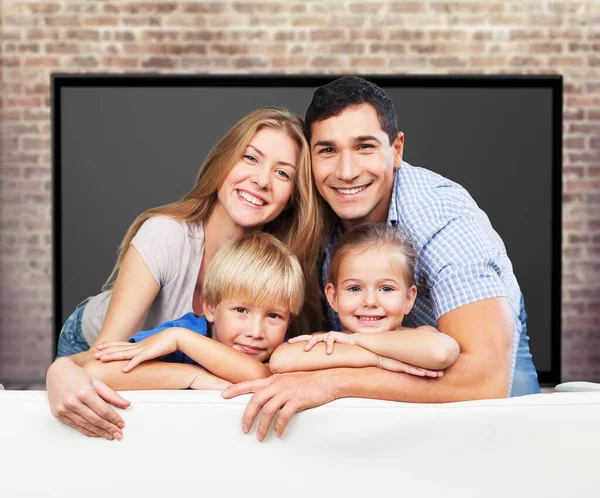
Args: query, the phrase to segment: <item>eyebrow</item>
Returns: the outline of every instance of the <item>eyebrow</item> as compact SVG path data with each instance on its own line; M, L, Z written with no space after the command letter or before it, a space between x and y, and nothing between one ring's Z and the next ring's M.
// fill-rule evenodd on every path
M257 154L264 158L264 153L259 149L253 145L252 144L248 144L247 148L251 148L255 150ZM278 164L288 166L294 169L296 169L296 165L283 161L278 161Z
M374 141L381 145L381 141L377 137L370 135L361 135L363 136L352 137L351 142L355 144L357 143L361 143L369 141ZM312 149L314 149L320 146L327 147L332 147L336 145L334 141L330 140L321 140L316 142Z

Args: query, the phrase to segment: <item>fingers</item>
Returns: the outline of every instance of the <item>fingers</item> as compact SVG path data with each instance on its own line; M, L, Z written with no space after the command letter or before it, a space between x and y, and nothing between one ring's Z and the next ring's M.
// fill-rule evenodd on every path
M130 405L130 401L126 400L100 380L92 378L92 383L100 398L109 403L119 408L126 408ZM104 405L106 409L104 414L100 414L103 416L108 414L108 417L105 417L119 427L124 427L124 420L115 412L107 406ZM100 413L96 410L97 413Z
M242 429L245 434L250 431L259 412L275 394L275 391L272 387L261 390L255 393L250 399L242 417Z
M294 343L306 341L310 340L311 336L309 335L301 335L292 338L288 340L288 343Z
M63 423L85 435L91 437L104 437L107 439L112 440L113 438L109 434L102 431L101 435L99 430L91 427L91 425L89 430L83 426L76 423L71 419L66 416L58 415L57 418L59 420ZM82 419L81 419L84 425L90 425Z
M326 354L330 355L333 351L334 344L336 339L335 335L328 333L326 339Z
M263 441L268 434L268 431L275 416L285 403L285 398L282 396L273 397L271 393L262 409L261 414L257 428L256 435L258 441Z
M96 359L106 362L111 361L126 360L130 359L134 356L140 352L139 346L130 344L127 346L111 347L95 353L94 355Z
M99 343L96 347L97 350L103 350L111 347L126 346L131 346L136 344L124 341L108 341L104 343Z
M312 335L307 343L304 348L304 351L310 351L314 345L325 340L324 335L318 334L320 335Z
M82 405L77 414L70 414L71 419L83 427L93 431L95 427L98 433L98 428L103 429L101 436L106 437L107 434L111 437L106 439L116 439L120 440L122 437L122 431L116 425L100 416L86 405Z
M150 359L154 358L148 350L145 350L139 353L132 357L128 363L123 367L122 371L127 372L131 370L141 363Z
M291 418L294 414L298 412L299 408L297 405L290 401L288 401L281 409L277 418L274 428L275 435L278 437L282 436Z
M223 398L228 399L241 395L255 392L260 389L266 386L270 383L270 377L260 379L241 382L233 385L223 390L221 394Z

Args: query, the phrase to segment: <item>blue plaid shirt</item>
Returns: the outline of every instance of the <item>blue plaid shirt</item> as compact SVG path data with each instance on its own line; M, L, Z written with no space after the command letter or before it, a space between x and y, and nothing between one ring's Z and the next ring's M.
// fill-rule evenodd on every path
M393 191L387 221L411 237L419 258L415 267L415 280L418 292L414 307L402 324L408 327L415 327L426 324L435 327L439 318L450 311L470 303L493 297L507 297L514 319L513 356L511 367L511 389L513 380L520 335L523 327L520 317L522 302L522 295L503 242L491 225L489 219L463 187L431 171L403 162L395 176ZM321 285L325 287L332 249L343 231L339 220L329 237L321 268ZM325 302L328 330L344 330L336 312Z

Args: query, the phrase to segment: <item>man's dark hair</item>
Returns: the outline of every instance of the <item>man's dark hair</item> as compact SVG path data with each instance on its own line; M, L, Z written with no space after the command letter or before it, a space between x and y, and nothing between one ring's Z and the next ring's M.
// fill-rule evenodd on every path
M345 76L319 87L315 91L305 116L305 131L310 144L312 124L340 114L348 107L361 105L366 103L371 105L375 108L381 128L388 135L391 145L397 136L398 130L396 111L392 102L383 91L375 84L357 76Z

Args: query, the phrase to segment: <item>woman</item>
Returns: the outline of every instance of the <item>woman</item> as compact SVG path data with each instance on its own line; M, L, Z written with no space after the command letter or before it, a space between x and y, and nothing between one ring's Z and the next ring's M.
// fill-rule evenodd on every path
M264 108L251 113L235 124L209 154L198 174L194 188L179 201L145 211L131 225L121 244L117 262L102 292L80 305L64 324L59 341L59 357L47 371L47 389L51 411L59 420L87 435L110 439L122 437L123 420L105 402L124 408L130 404L81 368L87 361L93 361L95 345L102 342L126 340L143 328L149 328L192 311L201 315L202 305L201 286L205 270L220 247L228 241L254 230L263 230L273 234L288 245L301 262L307 282L306 303L301 318L292 325L291 336L301 331L321 329L320 305L316 269L321 238L323 209L310 171L310 153L300 117L278 108Z

